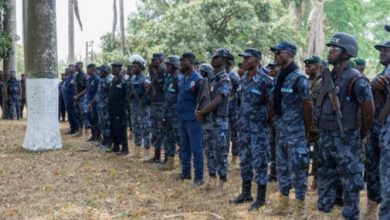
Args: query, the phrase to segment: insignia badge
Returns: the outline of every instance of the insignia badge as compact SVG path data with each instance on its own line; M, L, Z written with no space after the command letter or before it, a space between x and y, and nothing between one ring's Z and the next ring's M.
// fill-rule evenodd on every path
M335 43L339 43L340 39L338 38L332 38L332 40L331 41Z
M195 86L195 81L191 81L190 86L193 87Z

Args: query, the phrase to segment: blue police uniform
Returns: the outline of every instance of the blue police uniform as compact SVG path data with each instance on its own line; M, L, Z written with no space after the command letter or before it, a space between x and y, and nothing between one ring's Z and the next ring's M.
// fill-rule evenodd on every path
M84 127L88 127L89 125L87 118L88 106L86 99L86 95L84 94L85 95L79 97L77 101L73 104L75 104L76 120L77 120L79 124L79 128ZM81 92L87 88L87 79L88 77L86 73L82 72L79 72L74 75L74 85L75 95L79 94Z
M65 88L64 86L65 96L65 103L67 110L68 119L70 126L71 130L71 133L74 133L78 131L79 129L79 122L77 119L77 118L74 106L74 100L73 98L75 94L73 93L75 92L74 87L75 82L74 81L74 75L72 72L67 78L65 82Z
M87 86L87 96L86 94L87 103L90 103L94 98L97 93L98 88L100 80L100 78L96 73L88 77ZM98 128L98 118L96 104L95 102L92 106L92 111L87 113L87 117L90 125L91 127L92 135L95 136L96 136L99 131Z
M7 85L8 103L8 118L11 119L19 119L20 115L21 95L21 85L19 80L13 79L12 81L11 79L7 81Z

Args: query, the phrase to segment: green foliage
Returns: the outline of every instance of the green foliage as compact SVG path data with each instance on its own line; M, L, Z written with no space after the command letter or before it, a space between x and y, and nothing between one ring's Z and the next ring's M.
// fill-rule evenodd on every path
M3 19L1 16L3 15L4 11L8 5L6 0L0 0L0 45L0 60L10 56L11 55L15 52L12 48L12 43L18 39L17 36L15 36L5 32L3 29Z

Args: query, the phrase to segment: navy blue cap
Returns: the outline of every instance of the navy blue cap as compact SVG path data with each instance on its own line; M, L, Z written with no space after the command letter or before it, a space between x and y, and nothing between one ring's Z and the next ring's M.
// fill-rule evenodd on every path
M215 58L213 57L218 57L229 58L230 51L225 48L221 48L217 49L214 53L212 57Z
M239 54L239 56L244 57L254 57L258 59L261 59L262 58L262 54L260 50L256 48L247 48L249 49L245 49L244 52Z
M196 58L196 56L191 52L186 52L181 56L180 60L185 59L190 59L194 62Z
M274 52L284 50L289 52L294 56L295 56L297 51L297 47L293 44L287 41L282 41L270 48L272 52Z
M154 53L152 56L152 60L165 60L165 56L164 53Z
M115 62L110 65L113 67L122 67L123 65L123 64L119 62Z
M88 63L87 68L96 68L96 65L92 63L90 64L89 65Z
M106 64L101 65L99 68L98 66L98 70L105 72L107 74L109 74L111 72L111 68Z
M378 44L374 46L376 48L374 49L381 50L383 48L390 48L390 41L388 41L382 44Z
M81 62L77 62L73 65L76 67L82 67L83 66L83 62L79 61Z

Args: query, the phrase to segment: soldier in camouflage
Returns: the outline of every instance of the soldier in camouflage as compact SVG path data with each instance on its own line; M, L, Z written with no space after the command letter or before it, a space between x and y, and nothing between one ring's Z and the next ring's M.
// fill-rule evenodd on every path
M83 63L81 62L77 62L74 66L76 72L74 76L74 93L75 95L73 99L74 99L74 106L76 114L76 120L78 121L79 125L78 132L73 136L77 137L81 137L84 136L85 132L85 128L89 126L88 120L87 119L88 105L86 100L87 86L87 74L83 72Z
M20 119L20 110L22 90L20 81L16 79L16 72L14 71L10 71L10 77L8 81L7 82L6 88L7 96L5 96L9 99L7 100L8 106L7 108L8 112L8 119Z

